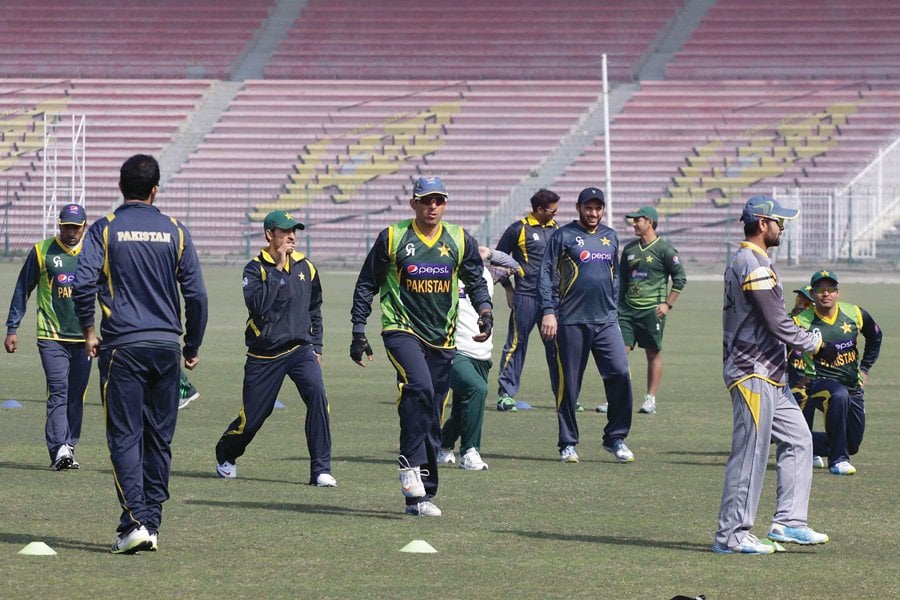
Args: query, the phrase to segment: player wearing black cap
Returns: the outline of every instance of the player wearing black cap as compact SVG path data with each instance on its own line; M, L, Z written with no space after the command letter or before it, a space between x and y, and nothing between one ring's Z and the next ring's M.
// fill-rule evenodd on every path
M68 204L61 209L58 222L59 231L57 235L37 243L28 254L20 272L13 294L8 315L5 348L8 353L15 353L18 348L17 330L25 314L28 297L37 287L37 342L48 390L46 413L45 439L50 455L52 470L76 469L80 467L73 454L81 432L84 397L90 374L90 362L84 351L84 339L72 300L72 287L85 229L86 217L83 207L77 204Z

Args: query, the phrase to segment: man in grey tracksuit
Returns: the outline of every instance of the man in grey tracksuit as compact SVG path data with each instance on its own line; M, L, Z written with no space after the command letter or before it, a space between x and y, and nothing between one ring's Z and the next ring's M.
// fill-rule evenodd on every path
M785 220L795 218L798 211L784 208L768 196L753 196L745 205L741 219L744 223L745 238L725 274L723 325L724 379L732 397L734 426L731 453L727 462L724 486L713 550L718 553L769 554L781 548L776 542L815 544L827 542L829 537L807 527L807 513L812 476L812 440L802 414L786 384L786 344L823 356L837 353L833 345L823 343L819 334L799 329L786 314L781 284L766 250L779 244ZM767 542L760 542L750 531L754 522L768 460L770 442L773 437L776 443L777 485L776 509Z

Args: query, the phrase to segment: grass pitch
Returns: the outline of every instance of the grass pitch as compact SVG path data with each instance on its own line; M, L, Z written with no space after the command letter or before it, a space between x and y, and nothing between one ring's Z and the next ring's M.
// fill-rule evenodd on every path
M495 368L485 421L483 455L491 469L485 473L442 468L438 503L445 515L437 519L404 517L395 464L398 432L393 375L378 338L377 309L368 326L377 360L363 370L348 360L350 302L355 274L324 272L326 339L325 378L332 410L333 466L340 487L325 490L305 485L308 475L301 400L289 381L278 396L287 408L275 411L238 465L238 479L226 482L214 476L214 442L239 409L244 346L240 266L205 268L212 315L194 380L203 396L180 414L174 446L170 501L165 505L159 552L127 557L107 554L119 515L104 436L96 373L92 374L78 455L81 471L51 472L44 442L44 384L34 340L34 302L20 330L20 352L0 360L0 400L15 398L22 409L0 409L0 597L359 598L431 597L438 598L663 598L704 593L709 598L888 598L900 596L895 570L898 560L897 455L900 373L900 349L895 342L897 285L842 285L842 299L867 307L887 333L867 391L868 428L853 478L815 472L809 524L832 537L828 544L770 556L719 556L710 551L731 435L731 406L721 378L721 283L691 281L667 324L664 379L656 416L636 415L628 442L638 459L631 465L619 465L599 446L605 417L592 409L604 401L600 376L589 367L581 400L589 411L580 415L579 465L560 464L555 444L557 426L538 337L533 333L521 397L536 409L513 414L494 411ZM775 472L770 467L754 532L764 536L774 504ZM645 359L641 352L631 357L637 408L645 390ZM16 551L39 539L59 552L53 557L21 556ZM507 311L500 301L496 311L495 364L505 335ZM404 554L398 550L415 538L429 541L438 554ZM3 263L0 276L7 301L20 265Z

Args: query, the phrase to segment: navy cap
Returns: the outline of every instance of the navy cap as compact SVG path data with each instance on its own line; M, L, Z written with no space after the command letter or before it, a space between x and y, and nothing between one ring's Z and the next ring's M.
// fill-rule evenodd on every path
M80 205L74 203L65 205L60 212L58 223L60 225L84 225L86 222L86 214L84 208Z
M758 195L750 198L745 205L740 220L746 223L752 223L757 221L761 218L784 219L795 219L799 211L795 209L783 208L774 198L763 195Z
M591 200L599 200L605 207L605 197L601 189L594 187L589 187L582 190L579 195L577 200L577 204L582 204Z
M272 211L266 215L264 222L264 230L268 231L277 228L287 230L301 230L305 229L305 225L298 221L296 221L290 213L286 211Z
M431 195L440 195L448 198L448 196L441 178L437 176L431 177L419 177L415 182L413 192L413 198L416 199Z

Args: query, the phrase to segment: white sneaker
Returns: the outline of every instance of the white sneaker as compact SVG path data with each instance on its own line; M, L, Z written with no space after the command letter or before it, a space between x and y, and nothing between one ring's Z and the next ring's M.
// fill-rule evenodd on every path
M186 407L193 401L199 399L200 395L199 391L185 398L180 398L178 405L178 411Z
M655 396L647 394L643 403L639 411L640 413L649 414L656 414Z
M75 457L75 449L73 445L68 445L71 456L72 461L68 468L74 470L80 469L80 465L77 461Z
M828 467L827 461L821 456L813 456L813 468L823 469Z
M117 535L116 539L110 550L111 553L118 554L133 554L140 551L153 549L153 539L147 530L144 526L140 526L129 533L124 537Z
M426 495L425 489L421 478L422 472L419 466L411 467L405 456L401 455L398 457L399 469L399 477L401 484L401 491L404 496L411 498L422 497Z
M420 516L442 516L442 511L430 501L424 501L413 505L407 505L405 509L405 514Z
M561 462L568 463L579 463L579 458L575 450L575 446L570 445L564 447L560 452L560 458Z
M817 532L808 527L790 527L773 523L767 537L772 540L779 542L786 542L795 543L803 545L810 545L827 543L829 539L828 535Z
M441 448L439 452L437 460L438 464L443 465L448 465L455 464L456 461L454 453L452 449L447 449Z
M151 543L151 547L148 549L151 551L158 551L158 533L154 533L150 532L149 535Z
M74 458L68 445L64 444L58 448L55 458L50 466L50 470L57 471L70 469L74 461Z
M217 463L216 470L217 475L222 478L229 479L236 478L236 464L226 461L223 463Z
M473 447L468 449L464 455L460 459L459 467L465 470L473 471L488 470L488 465L484 463L477 449Z
M316 479L316 487L336 487L337 485L336 479L329 473L320 473Z
M748 533L744 537L740 545L734 548L723 547L716 544L712 545L712 551L721 554L731 554L735 553L742 554L772 554L776 552L775 546L763 543L753 535Z
M609 446L603 444L603 448L614 455L617 462L622 463L630 463L635 460L634 455L626 445L623 440L616 440Z
M830 467L830 473L837 475L852 475L856 473L856 468L852 464L847 461L842 461Z
M604 404L597 406L595 410L599 413L608 413L608 403L604 403Z

